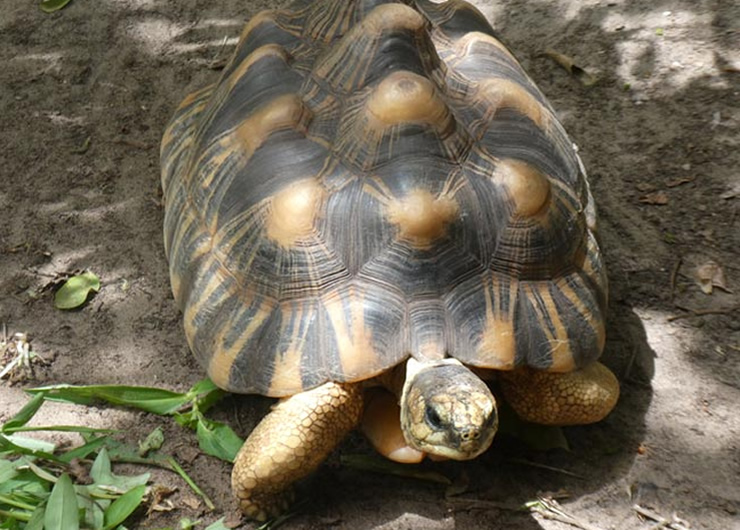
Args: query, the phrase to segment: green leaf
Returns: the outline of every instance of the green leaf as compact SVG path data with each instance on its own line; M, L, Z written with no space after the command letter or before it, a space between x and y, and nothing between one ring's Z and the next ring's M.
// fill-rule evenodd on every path
M114 488L119 491L124 492L141 485L145 485L149 481L150 474L146 473L132 476L117 475L112 472L111 466L111 462L106 449L102 448L92 466L90 471L90 475L96 486L105 486Z
M72 309L80 307L87 301L88 297L91 292L98 292L100 288L100 281L98 277L91 272L87 271L83 273L69 278L55 294L54 301L55 307L59 309Z
M141 503L146 491L146 485L141 485L131 489L113 502L105 512L105 530L114 528L125 521L136 509Z
M79 526L78 505L75 490L70 478L65 472L57 481L51 492L44 515L44 526L45 530L77 530Z
M199 443L199 447L207 454L228 462L233 462L237 453L243 444L243 440L227 425L201 418L197 425L196 433Z
M397 476L422 480L446 485L448 486L452 484L452 480L440 473L424 469L418 466L409 464L403 464L374 456L359 454L354 454L350 455L342 455L340 459L342 465L363 471L369 471L381 474Z
M44 0L40 5L42 11L47 13L51 13L59 10L66 6L71 0Z
M200 412L204 413L212 407L216 403L223 399L226 396L230 394L218 388L214 388L206 393L199 396L194 404Z
M20 469L27 464L23 457L14 461L16 475L14 477L4 481L0 481L0 494L11 494L18 497L27 498L31 503L33 499L40 500L48 496L50 486L47 481L37 476L34 472L29 469Z
M49 472L27 459L25 456L26 460L26 464L36 477L50 483L56 484L57 478Z
M15 477L18 473L15 466L13 462L4 459L0 459L0 485L1 485Z
M178 529L181 530L192 530L201 521L194 521L186 517L182 517L184 518L181 518L178 525Z
M96 484L100 483L107 484L112 480L112 471L110 459L106 449L102 447L92 466L90 472L91 477Z
M100 529L104 527L104 511L111 504L110 500L93 496L94 490L94 486L77 486L76 489L78 504L80 508L84 513L82 520L82 524L83 528Z
M61 462L60 458L56 457L52 452L55 448L54 444L40 440L22 437L15 435L6 436L0 434L0 453L8 452L18 455L27 455L46 459L57 462Z
M32 397L32 399L13 417L2 425L1 432L8 432L13 429L24 426L35 414L43 404L44 398L43 394L39 394Z
M114 429L102 428L94 428L85 426L67 425L53 425L51 426L19 427L17 428L7 429L9 433L26 432L53 431L58 432L74 432L82 434L111 434L120 432Z
M139 442L139 450L138 452L140 456L145 456L151 451L156 450L161 448L164 442L164 435L161 426L158 426L149 434L143 442Z
M229 530L229 527L228 527L224 524L225 518L224 516L216 521L204 529L207 530Z
M102 436L93 439L84 444L65 453L60 457L64 462L69 463L75 458L82 459L97 451L104 446L109 438L106 436Z
M49 400L68 402L78 404L89 405L100 400L116 405L127 406L162 415L168 415L173 413L190 402L189 395L158 388L118 385L97 385L85 386L63 385L55 385L51 386L35 388L27 391L33 393L44 393Z
M26 525L24 530L44 530L44 523L46 507L41 505L36 508L32 514L30 519Z
M203 394L209 393L220 389L209 379L207 378L196 383L187 393L193 397Z

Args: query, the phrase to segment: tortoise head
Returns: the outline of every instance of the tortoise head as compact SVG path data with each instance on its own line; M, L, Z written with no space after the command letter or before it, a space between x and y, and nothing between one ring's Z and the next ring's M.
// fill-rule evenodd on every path
M488 386L469 369L454 359L423 361L408 359L406 378L401 398L401 426L407 443L412 447L428 454L458 460L472 459L484 452L490 445L498 427L498 418L495 400Z

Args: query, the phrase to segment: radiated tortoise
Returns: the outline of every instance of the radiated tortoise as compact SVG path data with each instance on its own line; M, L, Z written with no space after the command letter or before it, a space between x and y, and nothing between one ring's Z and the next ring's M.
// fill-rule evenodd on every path
M360 425L378 451L397 461L417 462L427 455L464 460L487 450L497 429L496 402L482 376L496 374L504 397L524 420L558 426L600 421L614 406L619 392L616 377L597 360L603 350L607 283L595 231L595 210L583 166L549 103L475 8L459 0L439 4L426 0L398 3L375 0L303 0L284 10L264 12L251 19L218 82L186 97L167 128L162 145L162 183L166 200L165 243L175 299L183 312L187 342L214 382L226 390L282 398L247 439L235 462L232 481L243 512L261 520L284 509L290 485L315 469L350 430Z

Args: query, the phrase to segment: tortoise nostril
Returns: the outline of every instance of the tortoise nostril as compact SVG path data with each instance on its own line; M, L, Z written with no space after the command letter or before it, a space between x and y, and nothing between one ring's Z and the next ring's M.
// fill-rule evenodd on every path
M480 433L479 429L478 429L470 428L472 429L468 429L464 430L461 434L461 437L463 441L469 441L478 439L480 437Z

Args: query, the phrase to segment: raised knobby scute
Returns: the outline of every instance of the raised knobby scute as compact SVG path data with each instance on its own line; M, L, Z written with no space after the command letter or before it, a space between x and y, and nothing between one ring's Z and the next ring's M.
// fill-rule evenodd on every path
M502 184L508 193L515 206L515 214L524 217L533 217L547 207L550 196L550 180L536 168L524 162L513 159L499 160L492 178L494 182Z
M311 234L315 230L314 223L326 192L316 179L310 178L292 184L280 191L271 199L266 222L266 236L284 247L290 247L298 240Z
M413 189L405 197L392 201L387 207L387 214L389 221L398 227L400 238L409 242L414 246L424 248L430 246L432 242L445 235L447 225L456 218L459 208L454 198L445 196L435 197L429 191L421 189Z
M366 104L367 110L385 126L404 123L424 123L433 125L437 130L447 129L452 116L447 106L438 93L432 82L428 79L411 72L398 71L392 73L382 80L373 91Z

